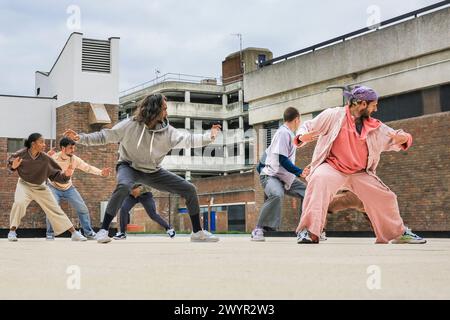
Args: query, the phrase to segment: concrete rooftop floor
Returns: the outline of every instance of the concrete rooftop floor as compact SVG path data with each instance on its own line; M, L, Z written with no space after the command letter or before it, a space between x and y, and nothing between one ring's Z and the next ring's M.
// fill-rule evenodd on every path
M188 236L178 236L174 240L164 236L131 236L125 241L117 241L104 245L94 242L76 243L64 238L51 242L42 239L21 239L16 243L11 243L4 239L0 240L1 263L0 282L0 299L179 299L183 300L200 299L234 299L241 300L254 299L271 300L286 299L290 300L317 299L450 299L450 239L430 239L427 245L374 245L374 239L358 238L332 238L318 245L296 245L296 238L268 238L266 243L252 243L247 236L223 236L219 243L190 243ZM382 288L369 289L368 283Z

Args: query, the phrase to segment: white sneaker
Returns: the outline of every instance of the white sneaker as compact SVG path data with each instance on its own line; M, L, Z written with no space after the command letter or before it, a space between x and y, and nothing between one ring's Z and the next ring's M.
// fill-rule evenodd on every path
M328 240L326 234L326 233L327 232L323 231L320 236L320 241L327 241Z
M87 241L87 238L82 235L79 231L76 231L72 233L71 240L74 241Z
M46 236L46 240L50 241L54 241L55 239L55 238L54 234L47 234Z
M98 243L107 243L111 242L111 238L109 238L108 234L110 233L107 230L103 229L101 229L96 235L95 239L96 239Z
M195 233L191 233L191 242L218 242L219 240L219 238L215 236L211 233L207 231L203 230L202 230Z
M307 229L303 229L305 230L300 231L297 236L297 243L300 244L317 244L320 242L318 241L313 241L311 237L308 230Z
M396 239L390 242L393 244L426 244L427 242L426 240L419 236L413 233L411 229L407 228L403 235Z
M8 236L8 241L15 242L19 241L18 240L16 231L9 231Z
M265 242L264 231L263 229L257 228L253 230L251 234L251 241L260 242Z

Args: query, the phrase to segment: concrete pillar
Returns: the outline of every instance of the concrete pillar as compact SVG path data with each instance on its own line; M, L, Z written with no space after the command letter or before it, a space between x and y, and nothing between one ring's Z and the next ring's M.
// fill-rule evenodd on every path
M191 128L191 118L187 117L189 118L185 118L185 128L186 130L190 130ZM186 149L185 150L185 156L187 157L191 157L191 150L192 149L188 148Z
M244 101L244 97L243 90L239 90L238 95L239 93L239 102L243 102Z
M190 128L191 130L191 118L187 117L186 119L185 117L185 129L189 130Z
M245 142L240 142L239 145L239 156L238 160L240 165L245 165Z
M191 102L190 91L186 91L185 94L185 101L186 103L190 103Z
M222 104L224 108L228 105L228 96L227 94L223 94L222 97Z
M244 119L241 115L239 118L239 160L239 164L245 165L245 155L244 128Z
M224 151L224 165L226 164L226 160L228 157L228 150L226 145L227 141L228 133L228 122L227 120L223 120L223 124L222 128L223 132L223 141L224 147L223 145Z

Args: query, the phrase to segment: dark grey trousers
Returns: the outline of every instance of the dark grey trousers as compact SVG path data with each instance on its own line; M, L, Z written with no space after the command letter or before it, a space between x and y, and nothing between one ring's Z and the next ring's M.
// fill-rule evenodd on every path
M154 173L145 173L134 169L127 163L120 163L117 167L117 185L115 190L113 193L106 209L106 214L115 217L122 205L124 201L130 194L132 187L136 184L144 184L160 191L167 192L178 195L185 199L189 214L191 216L199 215L200 211L196 187L192 184L179 176L164 169L161 169Z
M257 225L259 227L269 227L276 230L280 227L281 221L281 206L285 195L303 199L305 195L306 185L297 179L294 182L289 190L286 190L283 183L278 178L264 175L260 175L260 180L265 192L267 198L260 211L259 218Z

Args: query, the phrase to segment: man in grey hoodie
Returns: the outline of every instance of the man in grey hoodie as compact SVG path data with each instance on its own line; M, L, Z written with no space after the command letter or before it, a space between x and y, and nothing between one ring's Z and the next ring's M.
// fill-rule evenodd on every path
M161 164L167 154L173 149L201 147L208 145L214 141L221 129L220 125L214 125L211 130L203 134L193 134L175 129L169 124L166 99L162 94L152 94L140 101L135 115L119 123L112 128L89 134L78 134L72 130L68 130L63 134L82 145L91 146L104 145L114 143L120 143L119 150L119 161L117 165L117 186L111 197L107 207L101 230L97 234L97 242L102 243L107 243L111 241L108 235L109 226L116 215L126 197L130 194L132 188L136 183L148 185L154 189L179 195L185 199L192 225L191 242L216 242L220 240L207 231L201 230L199 202L195 186L181 177L162 168Z

